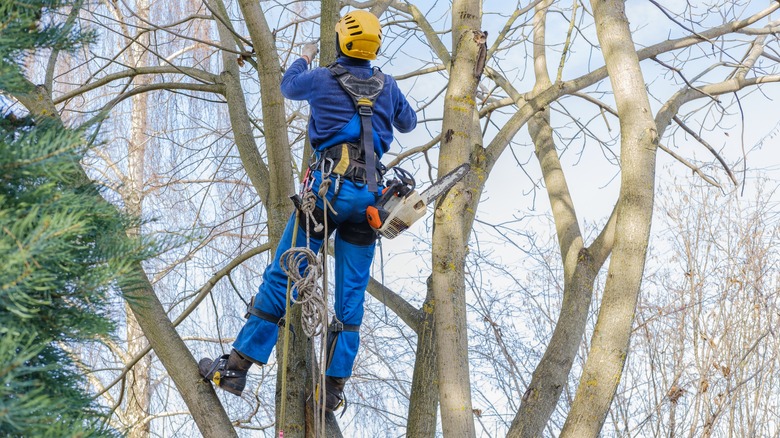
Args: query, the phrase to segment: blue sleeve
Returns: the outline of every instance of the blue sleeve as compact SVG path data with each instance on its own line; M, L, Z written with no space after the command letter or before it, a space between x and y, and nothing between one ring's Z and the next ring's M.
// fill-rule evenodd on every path
M310 98L314 76L308 68L308 64L304 58L299 58L290 66L284 74L281 83L281 92L285 98L293 100L306 100Z
M398 87L396 82L392 80L392 88L394 107L394 118L393 125L400 133L407 133L412 131L416 127L417 121L416 113L411 106L404 95Z

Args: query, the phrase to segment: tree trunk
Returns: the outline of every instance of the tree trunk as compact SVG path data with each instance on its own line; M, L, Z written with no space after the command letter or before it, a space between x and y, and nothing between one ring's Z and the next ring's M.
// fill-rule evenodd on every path
M269 198L264 201L268 217L269 237L272 246L276 247L294 206L288 198L296 192L293 177L293 161L288 137L285 104L280 88L281 82L280 62L274 37L267 23L262 9L257 1L239 0L239 4L249 32L257 58L258 73L261 89L261 102L265 144L270 181L269 188Z
M124 189L122 195L126 211L130 216L139 218L143 216L144 178L146 147L149 138L148 119L148 94L143 93L132 96L131 117L131 130L127 156L128 164L127 174L124 178ZM127 375L127 391L124 417L128 420L128 438L141 438L148 437L150 432L150 424L146 419L150 413L151 398L150 381L151 355L146 354L133 367ZM127 324L126 332L127 348L127 357L133 358L149 345L140 325L131 311L130 306L125 304ZM148 65L148 46L150 42L150 32L141 32L130 47L128 64L134 67L143 67ZM136 13L141 20L149 21L150 15L149 0L136 0ZM152 78L149 74L134 77L133 82L134 87L148 85ZM132 237L140 237L141 227L137 225L128 230L128 235Z
M592 0L598 38L603 49L605 61L614 93L620 119L621 137L621 186L617 209L615 242L602 301L588 356L572 408L563 428L561 437L594 437L599 434L619 383L628 352L632 323L644 269L653 207L655 162L658 139L641 70L624 9L624 2L619 0Z
M534 371L532 379L521 400L521 405L506 436L513 438L542 436L543 431L558 402L561 393L567 384L570 371L585 330L595 279L611 248L614 220L608 222L591 251L583 246L583 241L572 199L553 139L549 108L545 108L529 120L528 128L535 145L535 153L540 164L552 210L564 269L564 286L562 307L551 339L540 362ZM551 2L546 1L537 5L534 20L534 66L536 77L534 93L538 94L552 85L547 68L545 33L546 12Z
M168 318L167 313L158 299L140 264L136 264L137 277L122 287L134 315L155 352L177 387L200 431L204 437L228 437L237 436L233 427L210 383L204 382L197 369L197 363Z
M147 339L174 382L200 431L204 437L211 438L232 437L237 436L233 427L211 385L203 381L198 372L197 365L189 350L176 332L139 262L135 267L135 277L119 285ZM37 87L35 93L28 95L19 95L15 96L34 116L41 118L54 118L61 123L56 109L47 90L43 87ZM105 199L96 194L95 203L108 203ZM80 166L83 181L89 181L88 177Z
M422 307L422 318L417 331L417 346L408 415L406 436L410 437L429 438L435 437L437 425L437 414L439 398L438 391L437 366L437 351L435 347L434 301L432 288L429 281L426 299Z
M322 0L321 5L320 32L320 66L328 65L336 60L337 56L335 27L340 17L339 13L341 5L340 1L336 0Z
M432 283L436 324L435 336L438 361L439 394L444 437L474 437L476 433L473 419L469 371L464 269L468 238L473 220L475 203L479 196L472 188L475 182L475 170L470 176L450 190L446 197L438 201L434 218L432 268ZM485 34L480 31L481 17L481 1L455 0L453 4L453 45L457 49L453 55L450 80L446 95L442 130L443 134L439 160L439 172L443 174L462 163L469 162L481 148L481 134L477 117L475 98L477 84L481 75L486 51Z
M259 2L247 0L239 0L239 5L246 22L257 58L258 73L261 89L261 102L263 118L264 135L270 173L270 196L266 202L271 244L276 247L292 210L292 205L288 197L295 193L292 175L293 162L288 139L284 99L280 89L281 79L280 64L275 41ZM306 433L306 387L310 358L310 345L300 339L291 345L287 360L286 405L283 419L281 406L282 369L277 376L276 432L283 431L286 437L304 437ZM281 367L283 351L281 343L277 342L277 359ZM292 316L291 320L297 328L300 324L299 317Z

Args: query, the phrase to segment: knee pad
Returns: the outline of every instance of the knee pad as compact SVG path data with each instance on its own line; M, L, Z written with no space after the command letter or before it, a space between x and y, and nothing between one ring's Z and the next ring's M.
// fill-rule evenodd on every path
M369 225L367 221L356 223L347 222L340 224L338 228L341 238L350 244L362 246L367 246L373 243L376 239L377 235L375 230Z

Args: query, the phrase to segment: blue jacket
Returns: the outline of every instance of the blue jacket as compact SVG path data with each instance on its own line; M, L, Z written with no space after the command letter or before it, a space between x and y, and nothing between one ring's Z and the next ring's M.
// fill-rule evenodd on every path
M286 98L294 100L305 100L309 102L311 115L309 125L310 140L315 149L320 150L345 141L358 142L360 137L360 125L356 110L350 97L342 88L327 68L322 67L309 70L305 59L299 58L291 65L282 78L281 91ZM417 121L416 114L392 77L386 74L384 89L375 101L372 122L374 133L375 150L380 157L388 150L393 139L393 126L403 133L409 132L415 128ZM357 77L364 79L372 75L371 62L342 56L337 61Z

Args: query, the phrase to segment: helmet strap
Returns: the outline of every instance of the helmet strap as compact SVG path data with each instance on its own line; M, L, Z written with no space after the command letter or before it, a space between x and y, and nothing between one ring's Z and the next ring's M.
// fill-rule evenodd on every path
M337 31L336 34L336 46L337 58L342 56L346 56L342 51L339 39L339 35Z

